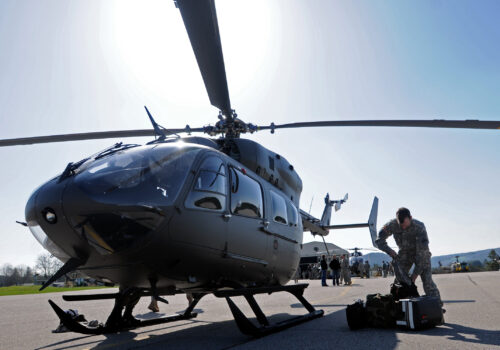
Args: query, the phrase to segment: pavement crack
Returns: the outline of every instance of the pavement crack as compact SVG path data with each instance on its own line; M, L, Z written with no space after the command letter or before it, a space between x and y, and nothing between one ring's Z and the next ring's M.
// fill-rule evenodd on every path
M475 285L476 287L477 285L477 283L473 280L472 279L470 276L467 276L471 283Z

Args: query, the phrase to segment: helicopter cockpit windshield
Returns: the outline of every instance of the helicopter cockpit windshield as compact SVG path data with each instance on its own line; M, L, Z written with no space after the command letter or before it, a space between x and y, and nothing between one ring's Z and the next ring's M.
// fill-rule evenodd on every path
M200 148L189 146L182 143L169 143L137 147L119 152L95 161L75 177L76 184L86 193L101 203L118 203L122 205L136 204L140 201L147 205L162 206L171 205L177 196Z

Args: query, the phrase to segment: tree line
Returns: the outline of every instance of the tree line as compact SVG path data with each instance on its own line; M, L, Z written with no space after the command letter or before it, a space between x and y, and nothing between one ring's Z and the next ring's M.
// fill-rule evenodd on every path
M37 257L35 265L31 267L23 264L15 266L7 263L0 267L0 286L7 286L28 284L35 283L36 280L46 280L51 276L62 266L62 262L50 254L48 253L43 253Z

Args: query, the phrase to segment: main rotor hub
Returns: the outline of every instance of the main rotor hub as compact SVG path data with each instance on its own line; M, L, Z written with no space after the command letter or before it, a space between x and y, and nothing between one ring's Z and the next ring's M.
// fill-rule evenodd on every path
M223 113L223 111L219 111L218 117L219 121L213 126L209 125L204 127L204 133L205 133L211 136L214 136L222 134L225 138L239 138L241 134L248 133L252 133L259 130L256 125L250 123L246 123L237 117L237 113L232 109L230 116Z

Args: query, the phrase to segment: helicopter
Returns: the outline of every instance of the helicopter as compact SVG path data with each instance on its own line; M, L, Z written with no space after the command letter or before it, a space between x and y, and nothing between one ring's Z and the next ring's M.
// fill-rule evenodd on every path
M204 295L211 293L217 297L225 298L240 330L246 334L260 336L322 316L322 310L316 310L302 297L306 284L287 286L298 265L303 232L307 231L323 237L332 229L368 227L372 236L376 234L376 216L378 201L375 197L368 224L330 225L331 208L338 204L327 196L323 216L319 219L299 209L302 181L292 165L282 156L253 141L241 138L242 134L290 128L342 126L382 126L496 129L500 127L499 121L401 120L372 120L307 122L260 126L240 120L230 103L214 0L198 1L176 0L175 4L179 8L200 69L211 104L219 109L218 121L213 125L197 128L167 129L158 125L146 107L153 129L71 134L0 140L0 146L137 136L150 136L156 139L144 145L119 143L74 163L69 163L62 173L35 190L26 206L26 225L45 248L66 264L43 286L76 269L104 281L120 283L120 292L113 294L64 296L67 301L114 299L115 305L105 325L92 328L75 322L54 303L49 301L53 309L69 330L87 334L100 334L195 317L193 309ZM184 314L140 322L132 316L133 308L142 296L151 296L166 303L162 296L192 292L194 299ZM310 313L276 324L270 324L253 297L257 293L292 292ZM255 313L259 326L253 325L231 300L233 296L244 296ZM210 138L190 136L192 133L206 133Z
M458 256L455 256L456 261L450 264L450 268L451 272L469 272L469 267L468 263L464 261L460 262L459 259L460 256L456 255Z
M356 247L352 248L347 248L347 250L351 250L353 251L350 255L350 264L351 274L354 276L361 276L361 274L359 270L359 265L364 263L364 259L362 258L363 254L360 250L378 251L378 249L370 248L361 248Z

